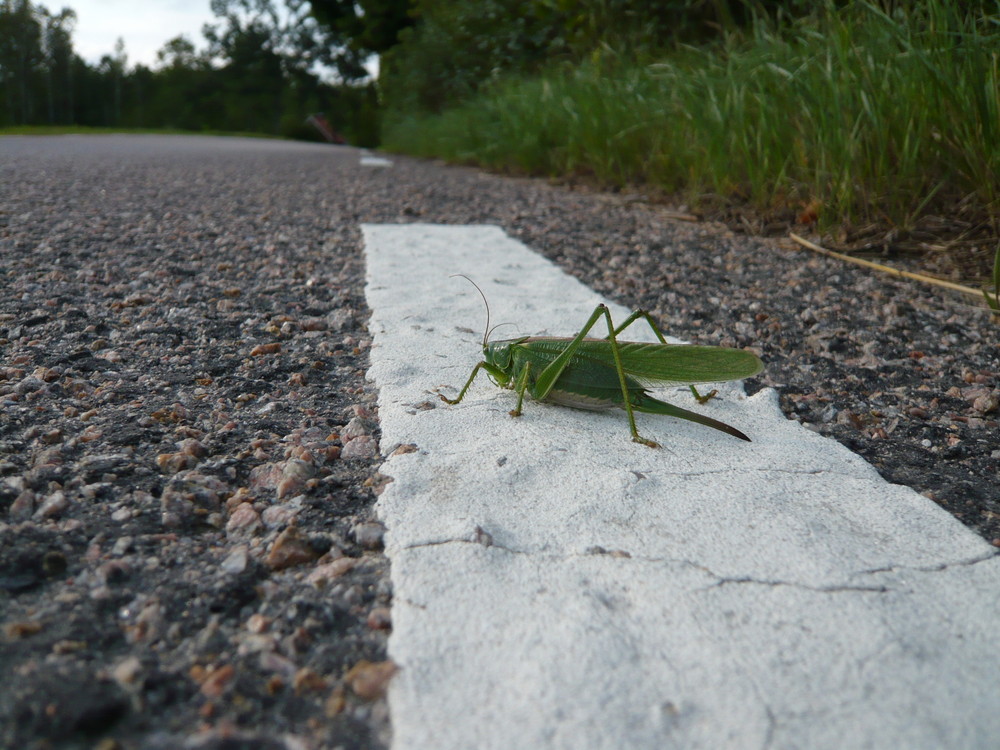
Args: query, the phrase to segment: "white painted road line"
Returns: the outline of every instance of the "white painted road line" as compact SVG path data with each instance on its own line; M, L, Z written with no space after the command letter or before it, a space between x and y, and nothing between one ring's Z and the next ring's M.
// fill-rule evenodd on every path
M772 390L746 398L738 385L720 388L723 398L698 407L682 390L665 399L721 419L752 436L750 444L690 422L637 413L639 432L665 446L657 451L631 442L623 412L592 413L527 402L521 419L508 416L516 397L480 378L460 405L446 406L432 392L439 386L460 387L479 358L484 313L478 293L452 272L470 275L489 297L495 322L515 322L499 338L531 333L575 334L600 298L494 226L364 225L373 344L370 376L378 386L383 450L414 443L416 451L391 455L381 471L393 478L379 500L395 588L390 656L402 667L389 689L395 750L750 748L989 748L1000 735L1000 561L993 548L923 496L885 482L859 456L781 416ZM611 305L616 321L629 312Z
M390 159L383 157L372 155L367 152L362 152L359 162L361 166L376 167L391 167L393 163Z

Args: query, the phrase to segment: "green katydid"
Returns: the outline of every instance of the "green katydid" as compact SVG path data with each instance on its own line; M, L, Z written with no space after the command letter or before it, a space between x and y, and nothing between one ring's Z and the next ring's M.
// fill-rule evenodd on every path
M616 329L607 306L599 304L576 337L523 337L489 342L489 310L487 302L487 325L482 344L484 359L477 364L456 398L450 399L439 393L445 403L456 404L462 400L480 370L484 370L497 386L515 390L518 395L517 405L509 414L520 417L525 394L538 401L548 401L580 409L601 410L618 407L626 411L633 441L657 448L657 443L637 434L634 411L672 416L705 425L747 441L747 435L728 424L656 399L648 394L647 387L688 384L697 401L704 403L714 396L715 391L700 397L693 384L745 379L760 372L764 364L751 352L730 348L668 343L649 314L637 309ZM647 322L661 343L618 341L618 335L640 318ZM607 321L608 337L599 339L586 336L602 317Z

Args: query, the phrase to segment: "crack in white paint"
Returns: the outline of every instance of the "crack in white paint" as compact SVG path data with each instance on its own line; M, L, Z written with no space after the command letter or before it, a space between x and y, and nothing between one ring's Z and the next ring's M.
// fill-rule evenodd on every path
M864 570L851 574L852 576L873 575L884 573L909 572L924 572L929 573L942 572L957 568L969 567L985 563L1000 557L1000 552L989 551L969 558L923 566L889 566Z
M746 431L751 445L701 426L638 414L640 432L666 446L657 452L631 442L623 414L596 414L530 403L519 421L507 416L513 397L481 379L458 407L440 406L434 389L460 386L481 355L477 341L453 333L483 319L480 299L447 274L469 272L488 295L495 318L516 322L524 333L574 333L601 299L493 227L365 226L373 341L371 377L378 387L383 445L415 444L419 450L390 456L380 471L392 479L379 499L395 593L390 655L402 668L389 689L396 750L538 748L542 750L781 748L989 748L1000 734L1000 596L1000 561L994 549L913 490L886 483L871 466L842 446L783 418L769 388L747 398L739 386L722 385L720 399L696 408ZM616 321L628 312L611 306Z
M583 557L602 556L618 560L620 565L627 565L631 562L680 565L703 571L714 580L711 584L691 590L704 590L732 584L747 584L771 587L789 586L817 592L833 593L852 592L887 593L896 590L885 585L835 584L811 585L792 580L758 579L751 577L720 576L707 567L695 561L679 558L642 556L623 550L586 551L582 553L557 554L511 548L494 542L490 536L488 541L465 538L448 538L408 544L405 549L415 549L453 545L477 545L494 548L510 554L532 556L547 562L565 561ZM846 573L848 579L860 576L870 576L886 573L908 572L931 573L945 572L957 567L966 567L986 562L996 558L998 554L988 554L965 560L960 560L929 566L897 566Z

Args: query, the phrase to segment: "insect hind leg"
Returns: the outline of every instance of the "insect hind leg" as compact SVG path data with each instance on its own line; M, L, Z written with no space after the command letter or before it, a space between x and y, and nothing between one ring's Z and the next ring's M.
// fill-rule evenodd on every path
M618 336L627 328L638 320L643 319L647 322L652 331L661 343L666 344L666 339L650 314L646 311L641 309L637 309L621 324L616 328L613 329L613 336Z

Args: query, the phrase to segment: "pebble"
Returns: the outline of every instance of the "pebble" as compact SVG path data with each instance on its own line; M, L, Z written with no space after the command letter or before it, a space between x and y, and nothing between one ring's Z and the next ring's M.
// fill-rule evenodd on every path
M324 586L341 577L355 567L360 562L356 558L342 557L330 562L316 566L309 574L306 578L306 582L320 587Z
M217 512L221 509L221 496L228 491L228 486L217 478L194 472L181 472L172 477L162 492L160 501L164 524L171 527L192 521L200 513L207 514Z
M359 438L366 438L370 437L371 429L367 424L367 420L355 415L348 423L341 432L341 438L345 441L350 441Z
M391 661L372 663L366 660L361 660L351 668L345 676L345 681L356 695L364 700L373 700L383 696L388 687L389 682L398 670L397 666Z
M268 529L274 529L284 527L294 523L299 513L297 509L285 506L270 506L263 511L261 515L261 520Z
M377 453L377 444L375 440L369 437L358 437L346 443L341 450L340 457L345 460L360 459L370 459L375 457Z
M240 546L233 549L220 564L220 569L225 572L231 574L238 574L246 570L249 560L248 550L246 546Z
M229 516L225 528L227 536L231 538L237 538L249 536L263 529L264 525L259 514L250 503L242 503Z
M367 622L370 628L384 630L391 629L392 618L390 609L385 607L376 607L371 610L368 615Z
M118 663L112 670L111 675L116 682L123 687L130 688L135 685L139 680L144 671L140 659L135 655L127 657Z
M69 508L70 502L63 491L56 491L45 498L32 516L35 520L54 518L63 514Z
M385 531L385 527L380 522L364 522L352 526L350 530L351 535L354 539L362 548L374 550L382 548Z
M280 570L312 562L320 556L310 543L308 538L295 526L289 526L275 539L270 548L265 559L266 565L273 570Z
M9 520L14 521L23 521L32 517L35 511L36 501L36 496L34 492L30 490L23 490L16 497L9 507L7 512Z

